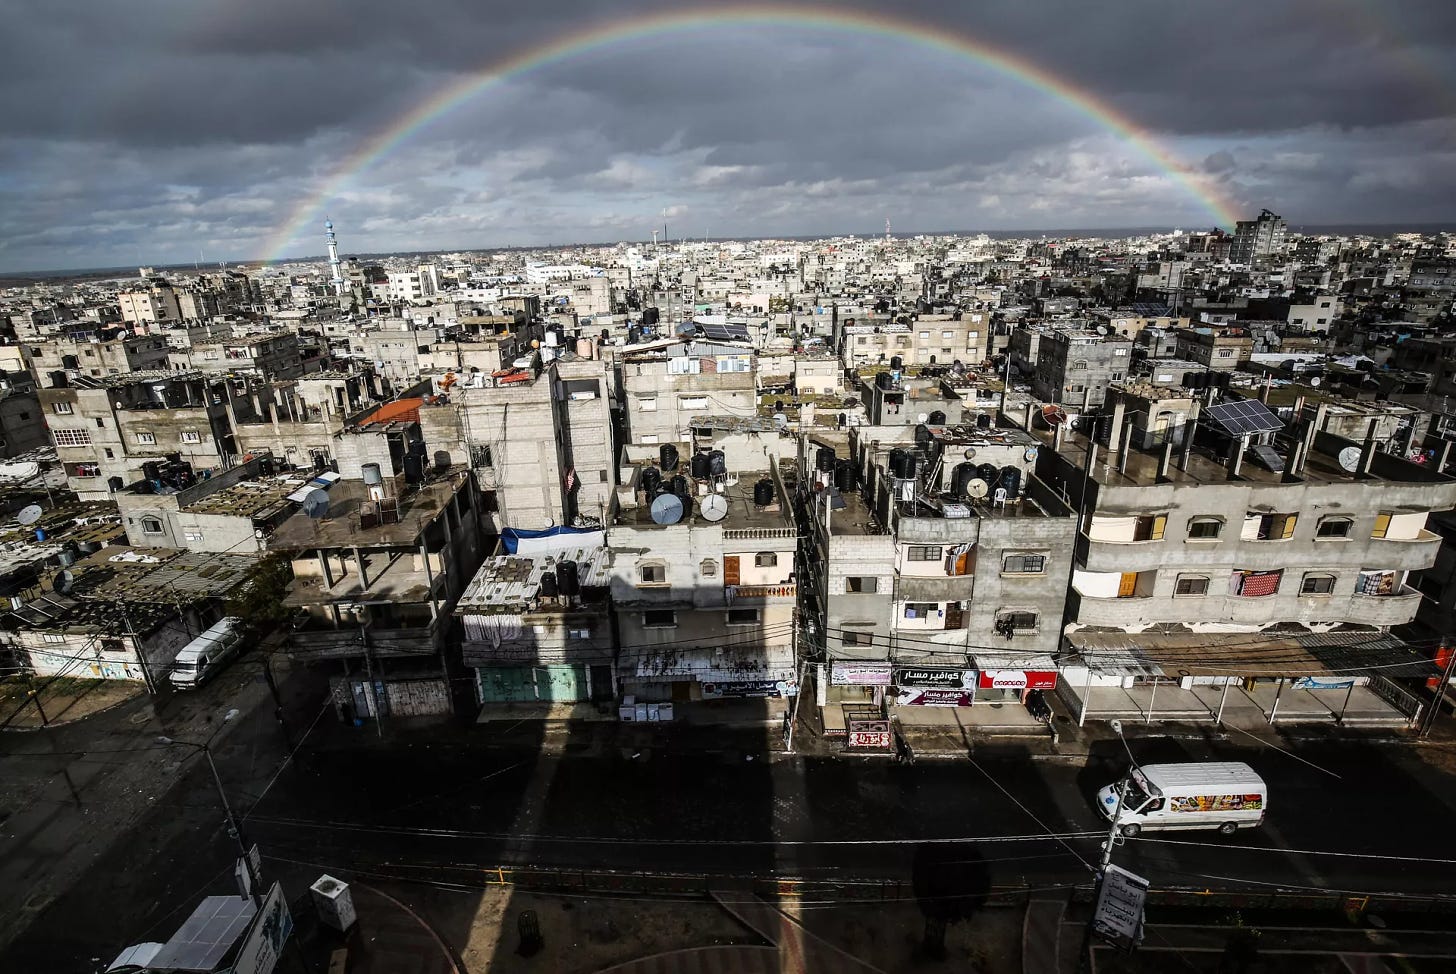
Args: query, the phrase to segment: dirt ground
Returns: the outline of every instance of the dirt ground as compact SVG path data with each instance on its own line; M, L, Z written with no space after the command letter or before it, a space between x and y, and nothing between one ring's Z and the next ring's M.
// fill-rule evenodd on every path
M144 685L135 681L36 677L32 684L39 693L39 709L30 695L32 682L22 678L0 679L0 723L10 728L37 728L42 726L41 710L50 725L74 721L128 700L144 692Z
M711 902L592 898L539 895L495 887L482 897L470 928L469 942L458 952L469 974L553 971L559 974L588 974L616 964L672 950L714 945L762 944L762 940L742 926L724 910ZM916 906L824 904L801 909L800 915L813 933L887 972L946 970L982 974L1021 974L1020 945L1023 911L1019 908L989 908L970 921L952 926L947 937L947 959L930 963L918 956L924 922ZM542 950L530 958L518 956L517 918L522 910L535 910L544 942Z

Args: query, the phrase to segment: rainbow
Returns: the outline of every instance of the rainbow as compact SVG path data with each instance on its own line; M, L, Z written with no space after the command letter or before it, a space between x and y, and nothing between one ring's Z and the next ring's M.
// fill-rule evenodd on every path
M525 50L444 87L365 140L326 177L317 193L302 202L278 232L269 238L264 259L275 262L291 242L313 233L307 227L320 220L324 205L355 176L441 116L511 77L629 41L718 27L767 26L828 30L900 40L969 60L1055 98L1126 142L1189 192L1219 224L1232 228L1238 209L1195 171L1172 156L1152 134L1120 111L1033 62L969 36L877 12L830 9L790 4L732 4L696 10L650 14L603 26L590 27Z

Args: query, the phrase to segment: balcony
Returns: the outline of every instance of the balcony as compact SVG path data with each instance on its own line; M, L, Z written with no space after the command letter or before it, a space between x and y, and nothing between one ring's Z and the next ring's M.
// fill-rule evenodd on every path
M1095 572L1129 572L1155 570L1164 566L1170 559L1169 549L1163 540L1130 541L1108 541L1092 540L1084 531L1078 535L1078 561L1085 570ZM1189 563L1186 552L1179 550L1176 555L1180 564Z
M1356 594L1351 596L1349 620L1379 626L1394 626L1408 623L1414 619L1421 601L1421 593L1409 585L1402 585L1395 592L1385 595Z
M724 585L725 599L728 605L748 605L759 604L781 600L794 600L797 596L797 584L787 584L783 585L740 585L736 586Z
M1416 537L1411 539L1372 538L1369 543L1367 561L1396 570L1421 570L1433 565L1442 542L1441 535L1422 528Z
M1167 600L1157 600L1150 596L1098 597L1084 595L1074 590L1070 602L1071 613L1078 624L1104 626L1119 628L1147 625L1159 621L1157 609L1168 609Z

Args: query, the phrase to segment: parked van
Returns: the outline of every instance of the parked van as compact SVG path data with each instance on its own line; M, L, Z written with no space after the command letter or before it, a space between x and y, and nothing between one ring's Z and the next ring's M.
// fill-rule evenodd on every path
M1262 824L1268 803L1266 784L1253 769L1241 762L1204 762L1148 765L1133 769L1126 781L1126 806L1120 818L1120 831L1126 835L1135 835L1144 830L1173 829L1216 829L1225 835ZM1117 813L1119 783L1103 787L1097 794L1098 807L1110 822Z
M208 679L241 649L243 641L243 621L236 617L224 617L182 649L175 659L169 679L176 689L188 689L199 685Z

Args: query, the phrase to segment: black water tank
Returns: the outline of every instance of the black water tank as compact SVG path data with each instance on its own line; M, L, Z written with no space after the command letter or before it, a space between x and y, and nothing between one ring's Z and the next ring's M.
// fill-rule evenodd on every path
M559 590L556 574L552 571L546 571L541 578L540 593L541 598L555 598L558 594Z
M691 497L691 492L688 479L681 475L675 475L671 480L669 489L675 495L685 501Z
M679 462L679 456L677 448L674 444L668 443L663 443L659 449L659 465L663 472L672 472L676 470Z
M901 356L896 355L891 357L890 362L890 368L894 371L901 371L903 367L903 360Z
M649 499L654 496L662 479L661 472L655 467L649 466L643 469L640 478L640 486Z
M893 380L888 372L881 372L876 375L876 383L877 387L883 390L887 390L893 388Z
M640 343L642 338L642 333L640 328L634 324L628 327L628 343L634 345Z
M967 462L956 465L953 471L952 482L952 493L958 498L967 498L967 487L970 481L978 476L975 464Z
M564 560L558 563L556 570L557 581L561 594L570 597L577 596L580 591L579 567L575 561Z
M161 464L157 461L147 461L142 464L143 474L144 478L150 481L156 481L161 479Z
M945 425L946 421L946 414L942 411L937 410L929 413L928 422L931 425Z
M710 472L710 466L707 452L697 452L693 454L690 463L690 472L692 477L696 479L708 479Z
M658 324L660 320L660 310L655 306L650 306L643 309L642 316L642 324L645 326L650 326Z
M1007 466L1000 469L998 486L1006 490L1008 499L1015 499L1019 494L1022 474L1020 468L1013 466Z
M712 476L719 477L726 475L726 454L721 450L715 450L709 452L709 471Z
M842 412L838 414L838 427L842 429L846 427L848 423L848 415Z
M842 459L837 462L835 472L835 486L842 492L854 492L857 487L857 471L852 460Z
M989 429L992 424L992 416L988 413L982 412L977 414L976 421L976 425L978 429Z
M927 425L922 423L917 425L914 432L914 437L916 444L922 447L932 442L935 438L929 429Z
M982 463L977 468L977 473L978 477L986 482L988 486L994 488L996 485L1000 475L998 468L991 464L987 463Z
M403 471L406 484L418 484L424 482L424 457L408 454L403 459Z
M891 450L889 456L890 470L893 476L899 479L913 479L917 461L913 452L897 448Z
M834 471L836 459L835 451L831 448L827 447L820 447L816 453L816 467L819 472L825 473Z
M762 478L755 483L753 490L753 498L756 506L765 507L773 503L774 497L774 490L772 482L769 478Z

